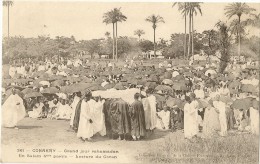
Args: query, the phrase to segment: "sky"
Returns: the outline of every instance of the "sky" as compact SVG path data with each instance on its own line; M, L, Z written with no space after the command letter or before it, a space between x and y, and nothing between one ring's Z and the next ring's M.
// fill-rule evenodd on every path
M160 2L88 2L80 1L76 2L66 1L51 1L47 2L41 1L14 1L14 5L10 9L10 36L17 36L21 35L25 37L36 37L39 35L48 35L52 38L56 36L65 36L69 37L73 35L78 40L87 40L97 38L105 37L105 32L110 32L112 36L112 25L103 23L103 14L112 9L121 7L121 11L127 18L126 22L118 23L118 35L123 36L138 37L133 35L136 29L141 29L145 31L145 35L141 37L153 41L153 31L151 23L145 21L145 18L153 14L162 16L166 22L158 24L156 31L156 38L170 39L170 35L173 33L184 33L184 20L178 11L177 6L172 7L172 3L168 2L158 3ZM228 21L224 14L224 9L227 3L201 3L202 13L202 17L199 13L194 19L194 29L200 32L214 28L215 24L220 20ZM3 7L3 36L7 36L7 8ZM248 4L257 10L256 13L259 13L260 9L260 3ZM257 33L259 34L259 30L248 28L250 34Z

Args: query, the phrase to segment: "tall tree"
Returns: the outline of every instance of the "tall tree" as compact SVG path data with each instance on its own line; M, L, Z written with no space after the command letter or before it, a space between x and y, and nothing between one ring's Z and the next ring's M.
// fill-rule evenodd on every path
M172 7L175 7L173 6L178 5L178 10L183 14L185 21L185 27L184 42L184 60L186 57L187 44L186 33L187 19L187 13L186 15L187 11L187 3L179 2L180 3L175 2Z
M221 55L220 61L219 72L222 74L227 66L227 65L230 60L230 56L231 40L230 28L226 25L226 23L220 21L220 22L217 23L216 26L217 27L219 32L217 33L219 34L218 39L218 43Z
M233 16L237 16L238 18L238 30L239 28L238 33L238 51L239 59L240 61L241 49L240 51L241 47L241 32L240 34L241 19L242 15L247 15L251 13L253 11L255 11L255 9L248 6L246 3L237 2L235 3L228 4L225 8L225 12L226 10L225 14L228 18L229 19L233 17Z
M115 59L115 51L116 53L116 59L117 57L117 22L121 22L126 21L127 17L123 15L121 11L120 12L121 8L115 8L111 10L112 11L106 12L103 16L103 22L107 24L111 24L112 22L113 28L113 59Z
M13 5L13 1L8 0L4 0L3 2L3 6L6 6L8 10L8 39L10 34L9 33L9 8Z
M118 58L118 46L117 41L118 35L117 35L118 33L117 28L118 30L117 26L117 23L120 22L126 21L127 17L124 15L123 14L121 11L121 8L114 8L114 10L116 18L116 61Z
M202 3L198 2L191 2L187 3L187 8L186 6L187 13L189 16L189 36L188 53L188 57L190 54L190 49L191 51L191 55L194 56L194 15L196 16L198 12L202 15L201 7L200 4Z
M210 57L209 57L211 54L215 54L217 49L217 38L218 34L217 31L216 31L212 29L210 30L206 30L202 32L204 33L202 33L204 36L202 42L203 40L203 44L205 48L204 47L206 54L208 55L208 60L210 63Z
M115 29L116 17L114 13L113 14L113 9L112 11L106 12L103 16L103 23L110 24L114 25L113 26L113 59L115 59Z
M158 15L157 16L153 14L153 15L150 16L145 19L146 21L152 23L152 27L154 31L154 54L156 57L156 37L155 39L156 34L155 33L158 23L165 23L164 19L162 19L164 18Z
M146 33L142 30L140 29L138 29L134 31L134 35L137 35L139 37L139 41L140 41L140 37Z

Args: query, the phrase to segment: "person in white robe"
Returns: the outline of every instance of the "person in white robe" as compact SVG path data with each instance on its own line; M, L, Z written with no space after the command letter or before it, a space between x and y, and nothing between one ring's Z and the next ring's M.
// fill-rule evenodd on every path
M82 139L82 141L91 140L91 138L94 134L93 118L92 113L90 107L90 106L92 102L89 103L90 99L91 101L91 96L92 96L91 92L87 92L84 97L84 99L81 104L81 108L79 124L77 135L78 138Z
M32 118L39 118L41 115L43 110L43 106L44 106L43 102L41 102L41 101L38 97L37 101L39 101L34 105L33 110L28 112L29 117Z
M200 85L198 85L196 90L194 90L194 94L196 95L196 98L200 99L204 99L205 98L205 94L203 90L203 88L202 90Z
M90 107L92 114L93 118L94 134L98 133L102 136L105 136L106 135L105 118L103 111L103 105L105 101L106 100L102 100L94 101L91 99L89 102Z
M192 139L193 137L197 135L198 131L197 117L198 113L197 110L194 105L196 104L194 103L192 103L192 101L190 97L188 96L185 97L186 103L184 106L184 137L188 139Z
M15 67L11 65L9 69L9 74L11 77L12 78L15 76L16 72L17 72Z
M71 110L72 110L70 106L68 105L70 104L66 104L66 99L65 97L61 99L61 103L59 105L57 109L56 115L56 119L70 119Z
M157 122L156 107L156 98L155 96L150 93L152 92L147 92L147 97L148 95L147 99L149 104L150 110L150 130L154 130L156 127Z
M249 112L250 110L250 119L251 133L254 134L259 135L259 106L258 109L254 108L255 107L250 107ZM259 97L258 100L259 102Z
M218 95L216 95L214 102L213 100L213 105L217 110L219 114L219 118L220 126L221 129L219 134L221 135L219 136L226 136L227 134L227 125L226 110L226 104L224 102L220 101L219 102L220 97L219 93Z
M24 118L26 114L25 107L23 103L23 99L17 94L16 93L15 89L12 89L12 93L7 99L4 103L2 107L2 126L5 127L19 129L16 127L18 122Z
M72 111L70 122L70 125L72 128L73 124L74 118L76 110L76 107L79 102L81 98L81 93L80 92L73 94L75 95L73 101L71 105Z
M167 107L163 107L165 108L159 112L157 112L158 117L157 121L157 125L156 126L158 129L167 130L169 129L170 117L170 112Z

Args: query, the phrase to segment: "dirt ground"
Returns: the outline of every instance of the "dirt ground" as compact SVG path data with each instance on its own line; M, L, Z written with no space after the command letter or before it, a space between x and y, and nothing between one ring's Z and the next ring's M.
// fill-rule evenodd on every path
M171 134L168 132L156 130L152 136L147 139L143 141L138 141L112 140L107 137L103 137L98 134L94 136L92 141L84 142L77 138L75 133L69 130L69 122L64 120L51 120L47 119L39 120L28 118L26 118L19 122L18 126L18 130L6 128L2 128L2 148L3 161L9 161L16 162L18 161L13 161L15 158L12 157L14 153L10 156L5 153L13 151L16 152L18 147L20 149L25 149L25 154L31 152L34 148L57 149L62 154L67 154L69 153L64 153L64 149L73 150L101 150L114 150L119 152L117 159L112 159L111 163L118 162L122 163L127 162L135 163L136 161L135 157L142 153L145 153L151 144L155 143L159 143L163 141L164 137ZM23 158L20 160L24 160L30 162L36 159L30 158L25 159Z
M258 137L248 134L229 134L229 136L224 138L219 137L208 140L203 140L201 139L193 141L185 140L182 132L180 131L175 132L156 130L149 138L139 141L112 140L107 137L103 137L98 134L94 136L92 141L84 142L77 138L75 133L69 130L69 122L64 120L51 120L47 119L39 120L28 118L24 118L18 125L19 129L17 130L2 127L2 158L3 162L41 162L82 163L91 163L95 162L102 163L106 162L111 163L149 163L153 162L158 163L172 163L174 159L178 163L203 163L212 160L222 160L216 163L228 162L222 159L226 157L228 161L240 163L248 162L251 163L258 161ZM35 149L55 149L55 152L49 153L41 153L35 152ZM115 153L97 153L96 150L108 151L106 150L118 151ZM94 158L86 157L79 158L82 156L94 156ZM41 157L31 157L34 155L39 155L40 153ZM214 155L217 151L220 157ZM96 158L96 155L100 155L102 158ZM77 150L80 152L67 152ZM215 157L207 156L205 155L213 155ZM244 156L240 156L242 152ZM83 149L84 152L80 153ZM230 156L224 156L228 154Z

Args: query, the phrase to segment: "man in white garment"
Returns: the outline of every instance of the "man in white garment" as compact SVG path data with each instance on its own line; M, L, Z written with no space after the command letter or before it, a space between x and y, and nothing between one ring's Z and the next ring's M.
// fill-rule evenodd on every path
M185 96L186 105L185 103L184 108L184 137L187 139L191 139L197 135L198 131L197 117L198 113L196 107L195 108L196 103L193 103L191 98L189 96Z
M73 101L71 105L72 109L72 113L70 123L70 127L74 126L73 125L74 118L76 110L76 106L77 106L81 98L81 92L76 92L78 93L74 93L74 97Z
M7 99L3 105L2 108L2 125L5 127L19 129L15 126L17 126L18 121L22 120L25 116L26 114L25 107L23 103L23 99L17 94L14 88L12 88L12 93Z
M226 136L227 134L227 126L226 111L226 104L223 102L218 99L220 99L220 95L218 94L217 94L214 101L213 100L213 105L217 110L219 114L219 119L221 130L219 134L221 135L219 136Z
M87 140L91 140L91 138L94 134L93 118L92 113L90 107L90 106L92 102L88 102L92 100L91 99L92 95L90 91L87 91L84 96L84 98L81 104L81 108L79 124L78 128L77 137L81 139L81 140L85 142L87 138Z
M156 108L156 98L155 96L151 94L152 90L148 89L146 95L147 93L147 99L149 104L150 110L151 111L147 113L150 113L150 129L153 133L154 128L155 129L157 121Z

